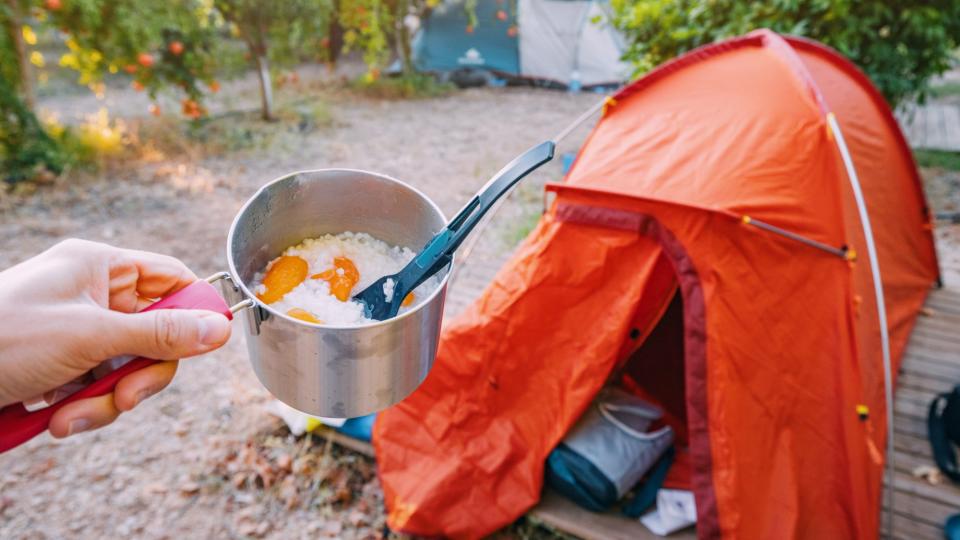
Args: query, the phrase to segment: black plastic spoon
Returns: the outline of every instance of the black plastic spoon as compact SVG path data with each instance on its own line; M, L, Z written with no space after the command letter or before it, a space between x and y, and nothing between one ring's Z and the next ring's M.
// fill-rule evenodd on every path
M555 138L535 146L516 158L497 173L457 214L442 231L435 235L420 253L398 273L382 277L353 297L354 301L363 303L366 317L376 320L385 320L396 316L405 297L419 285L449 264L455 251L483 217L505 193L524 177L553 158L556 144L576 127L603 106L606 100L602 100L567 127Z

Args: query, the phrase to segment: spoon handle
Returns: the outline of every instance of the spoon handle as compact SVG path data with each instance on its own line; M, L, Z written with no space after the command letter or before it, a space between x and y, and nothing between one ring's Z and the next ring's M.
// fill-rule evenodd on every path
M414 266L425 273L411 288L414 288L424 280L447 264L458 247L495 203L517 183L531 172L550 160L554 157L555 144L551 141L546 141L530 149L510 162L493 177L487 183L458 213L448 224L446 228L435 236L421 253L404 270Z

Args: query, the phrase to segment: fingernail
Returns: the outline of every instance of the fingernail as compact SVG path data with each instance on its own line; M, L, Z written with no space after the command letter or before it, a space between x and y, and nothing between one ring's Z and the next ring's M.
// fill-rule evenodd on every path
M90 420L84 418L81 418L70 421L68 425L68 431L67 436L73 435L81 432L85 431L90 428L91 424Z
M226 339L230 329L230 324L226 317L216 313L203 314L198 320L199 330L199 339L202 344L207 345L212 345L221 343Z
M138 391L135 396L135 405L137 405L157 392L157 388L149 387Z

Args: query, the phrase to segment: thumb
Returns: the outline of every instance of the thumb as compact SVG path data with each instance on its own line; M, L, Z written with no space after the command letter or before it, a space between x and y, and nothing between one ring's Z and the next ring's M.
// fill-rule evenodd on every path
M206 353L222 346L231 335L231 325L227 318L218 313L205 310L161 309L153 311L129 314L115 312L111 337L108 347L111 355L129 354L160 360L172 360Z

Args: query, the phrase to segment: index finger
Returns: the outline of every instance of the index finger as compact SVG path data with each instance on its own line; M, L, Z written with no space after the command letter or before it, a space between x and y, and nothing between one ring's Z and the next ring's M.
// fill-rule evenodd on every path
M179 290L197 280L197 276L180 260L170 256L144 251L128 249L122 249L123 257L126 263L134 265L136 269L134 286L138 296L151 299L163 297Z

